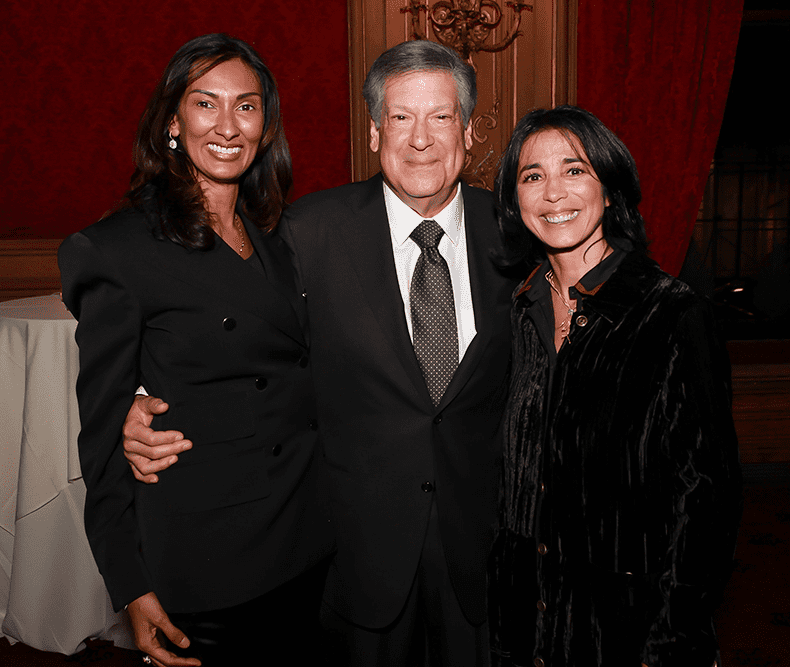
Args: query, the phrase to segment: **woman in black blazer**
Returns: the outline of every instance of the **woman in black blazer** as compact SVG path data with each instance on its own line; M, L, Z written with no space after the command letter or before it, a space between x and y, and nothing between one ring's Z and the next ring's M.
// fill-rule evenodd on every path
M297 291L289 255L275 229L291 180L290 157L282 128L276 84L258 55L245 43L220 34L198 37L181 47L170 62L141 119L134 150L137 169L121 210L65 240L59 251L64 302L79 321L80 373L77 387L82 429L79 439L80 458L87 494L84 519L91 548L116 610L128 606L138 646L147 653L145 662L159 665L250 664L251 647L261 645L261 659L275 663L285 655L306 657L303 638L317 623L323 565L333 543L326 505L311 383L303 298ZM151 424L158 430L175 429L188 434L194 445L174 468L161 472L159 484L149 486L136 482L121 450L121 427L138 385L167 401L170 409Z

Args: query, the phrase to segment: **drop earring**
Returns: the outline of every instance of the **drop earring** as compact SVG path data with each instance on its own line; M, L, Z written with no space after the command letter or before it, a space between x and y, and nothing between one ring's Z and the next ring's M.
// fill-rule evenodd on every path
M170 139L168 143L169 148L173 150L177 149L177 143L175 139L169 131L168 135Z

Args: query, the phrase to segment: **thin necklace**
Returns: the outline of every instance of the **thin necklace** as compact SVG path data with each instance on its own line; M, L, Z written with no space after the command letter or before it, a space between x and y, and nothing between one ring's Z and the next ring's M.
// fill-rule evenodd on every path
M245 240L243 230L240 219L238 214L234 213L234 223L237 229L237 231L241 240L241 245L238 251L239 256L240 254L241 256L245 247Z
M560 324L560 331L561 339L567 339L570 345L569 329L571 318L575 310L564 297L560 291L556 286L553 279L554 275L551 269L544 275L551 288L558 296L567 309L567 316Z

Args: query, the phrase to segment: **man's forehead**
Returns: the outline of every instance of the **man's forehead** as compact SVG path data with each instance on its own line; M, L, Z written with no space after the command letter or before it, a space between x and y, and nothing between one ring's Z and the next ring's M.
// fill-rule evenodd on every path
M456 108L459 104L459 100L455 80L450 72L443 70L413 70L389 76L385 82L383 89L384 97L383 101L385 105L392 107L405 106L404 100L397 101L392 99L392 88L396 88L396 94L402 93L409 89L415 94L427 92L437 94L431 97L432 105L438 108ZM448 85L452 91L448 99L443 97L450 92L447 89L443 90L436 85L436 81L426 81L426 77L433 80L437 76L442 79L441 84Z
M430 105L431 109L439 111L458 109L459 103L456 97L455 99L448 101L438 101L432 100ZM404 101L400 100L388 100L385 95L384 103L387 108L392 109L407 109L413 107L409 100Z

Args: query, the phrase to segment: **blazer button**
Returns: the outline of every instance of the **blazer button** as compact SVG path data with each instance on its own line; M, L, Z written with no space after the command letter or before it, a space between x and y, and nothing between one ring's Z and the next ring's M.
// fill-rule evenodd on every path
M537 550L540 555L544 555L548 552L548 548L544 543L540 543L537 548Z
M313 431L317 431L318 429L318 424L317 420L313 419L308 419L308 425L309 429Z
M534 663L535 667L545 667L545 663L543 659L538 657L534 659Z
M588 324L588 318L584 315L579 315L576 319L577 326L584 327Z
M422 483L421 488L424 492L428 493L432 491L434 487L433 488L433 484L429 481L426 481Z
M257 390L261 391L265 390L268 384L268 383L267 379L263 377L260 377L256 379L255 384Z
M544 601L540 600L537 603L537 609L541 612L545 612L547 607Z
M309 358L306 354L299 358L298 364L301 368L305 368L308 366L309 362Z
M228 331L232 331L236 326L236 322L234 318L228 317L223 320L223 328Z
M433 423L438 425L438 424L442 423L443 419L443 415L441 413L435 417L433 421L435 422Z
M282 447L279 443L272 448L272 455L276 457L279 456L282 450Z

